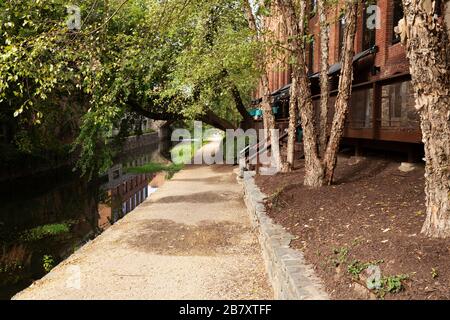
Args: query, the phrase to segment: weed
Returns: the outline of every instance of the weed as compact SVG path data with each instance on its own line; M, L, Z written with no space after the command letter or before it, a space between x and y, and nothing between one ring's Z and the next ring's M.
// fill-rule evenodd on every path
M350 265L349 263L347 270L353 277L357 278L361 272L365 270L371 264L367 263L362 263L358 260L354 260Z
M352 244L353 247L355 247L363 243L364 242L364 238L362 237L355 237L357 238L353 239Z
M167 172L167 175L169 179L177 172L181 170L182 169L184 165L182 164L172 164L152 163L148 163L148 164L138 167L134 167L128 168L127 167L126 172L135 174L152 173L163 172Z
M386 294L389 293L393 294L401 292L404 288L403 282L411 277L407 274L399 274L401 275L396 275L392 276L384 277L381 278L381 288L376 291L379 297L383 299Z
M42 225L37 227L23 232L20 237L22 241L37 241L49 236L53 236L70 232L70 227L73 223L73 221L67 221L62 223Z
M281 196L284 190L284 187L280 187L270 196L270 200L272 207L272 208L277 209L275 208L283 207L284 204L287 204L281 198ZM283 205L282 204L283 201Z
M437 278L439 276L438 271L436 268L432 268L431 271L431 275L433 279Z
M333 250L334 256L331 260L334 266L337 267L343 264L347 259L349 251L348 247L347 247L343 246L345 247L336 248Z
M42 259L43 266L44 270L48 273L54 266L54 262L55 262L52 256L50 255L44 255Z
M384 260L380 260L363 263L358 260L354 260L350 265L349 263L347 270L354 278L358 278L359 275L370 266L373 265L379 265L379 264L384 262Z

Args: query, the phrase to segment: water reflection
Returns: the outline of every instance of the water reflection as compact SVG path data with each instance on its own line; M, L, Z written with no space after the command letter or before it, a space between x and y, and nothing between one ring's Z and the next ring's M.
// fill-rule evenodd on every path
M128 167L140 165L154 161L159 161L167 155L168 144L157 143L141 149L132 151L116 159L116 165L105 175L95 182L89 182L67 168L42 175L19 180L6 184L1 184L0 191L0 299L7 299L44 275L49 264L54 266L75 251L75 250L113 224L131 211L149 196L149 183L154 176L150 174L131 175L125 172Z

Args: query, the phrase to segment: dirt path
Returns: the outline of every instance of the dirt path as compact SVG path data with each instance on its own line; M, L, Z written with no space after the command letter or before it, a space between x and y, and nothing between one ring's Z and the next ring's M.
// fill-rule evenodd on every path
M14 297L16 299L272 299L272 291L268 284L258 242L251 228L242 199L241 191L230 166L190 166L176 175L136 209L52 270L48 275Z

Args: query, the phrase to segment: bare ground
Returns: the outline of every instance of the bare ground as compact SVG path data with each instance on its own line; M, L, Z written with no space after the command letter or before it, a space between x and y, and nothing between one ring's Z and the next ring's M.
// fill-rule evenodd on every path
M360 264L377 263L383 276L398 288L400 292L386 292L384 299L450 299L450 239L428 239L420 233L425 217L424 192L424 170L422 166L412 172L406 173L397 170L400 164L389 159L379 158L368 158L356 164L340 156L334 185L317 189L303 187L304 168L302 162L294 172L275 176L257 177L257 183L264 192L271 196L267 204L270 216L299 238L291 244L305 253L306 260L314 266L317 273L323 280L330 295L336 299L358 299L379 298L382 293L366 290L363 271L358 281L350 272L352 263L359 260ZM406 276L399 287L395 280Z

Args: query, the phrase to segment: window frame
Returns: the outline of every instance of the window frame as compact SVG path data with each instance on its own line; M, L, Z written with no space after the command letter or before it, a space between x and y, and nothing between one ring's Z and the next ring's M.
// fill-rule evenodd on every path
M363 1L362 6L363 11L362 14L362 28L361 45L362 51L369 49L376 45L376 28L372 30L372 29L367 28L367 1ZM370 39L372 33L373 35L373 44L371 44L367 47L365 46L366 44L366 34Z
M391 45L397 44L401 41L400 36L395 33L395 28L398 24L399 21L404 17L404 13L402 0L392 0L391 3L391 8L393 13L391 22L392 24L392 28L390 38L391 36ZM397 17L396 16L396 3L400 5L401 11L401 16ZM398 18L397 22L395 22L397 18Z

